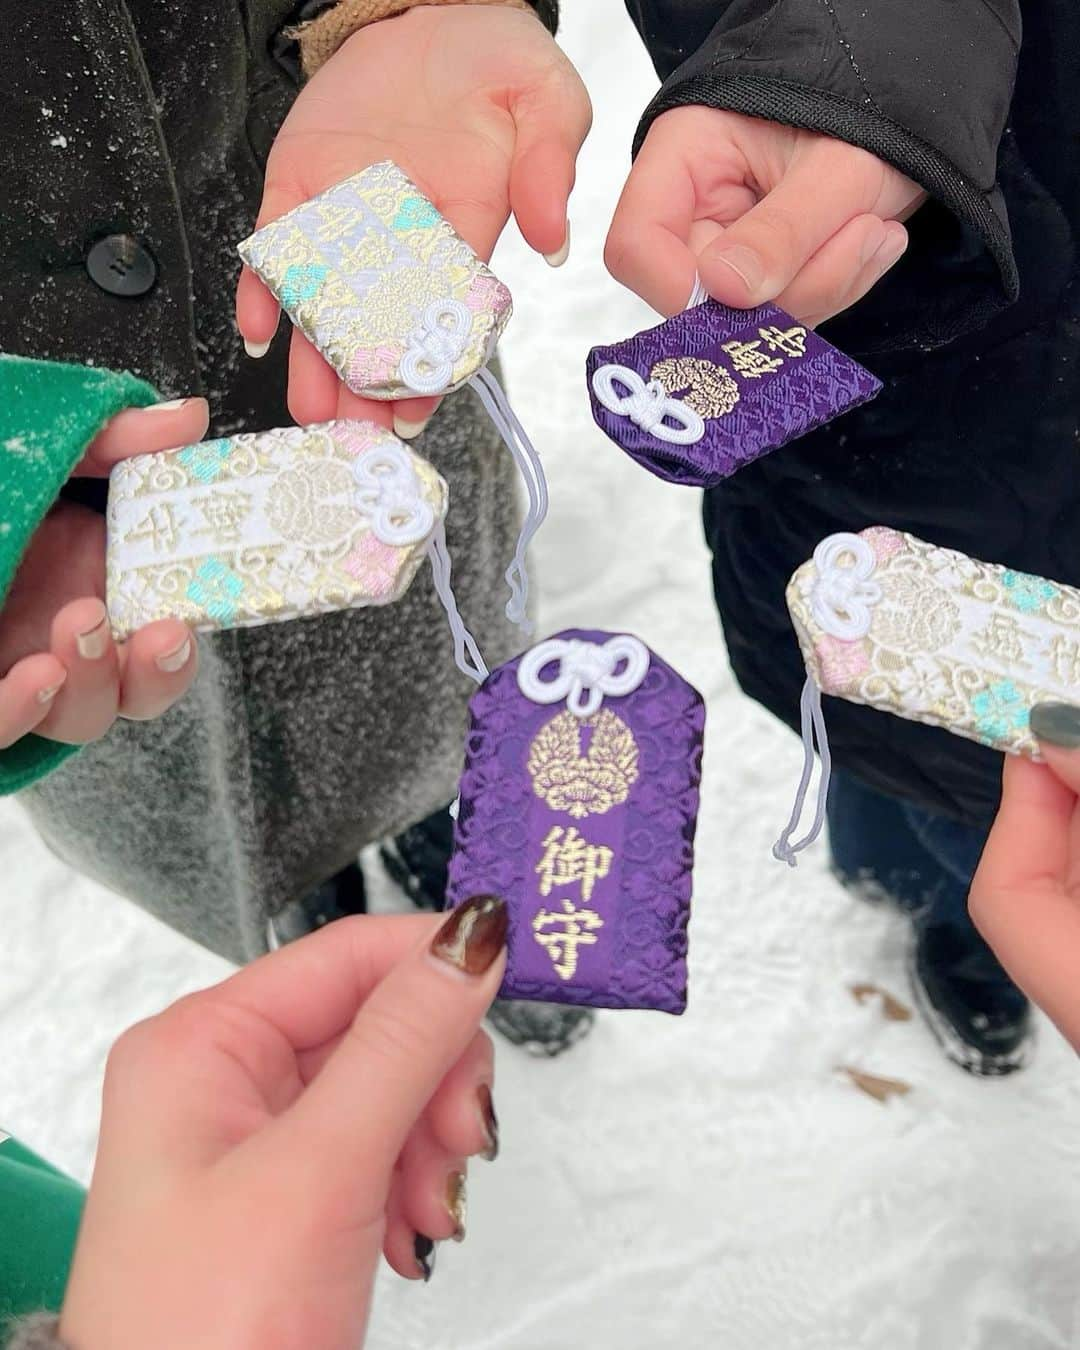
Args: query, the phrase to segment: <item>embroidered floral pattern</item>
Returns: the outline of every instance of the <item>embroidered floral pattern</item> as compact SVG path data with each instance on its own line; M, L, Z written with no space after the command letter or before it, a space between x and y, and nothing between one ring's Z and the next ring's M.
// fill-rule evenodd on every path
M244 580L220 559L211 558L200 565L187 588L187 597L198 605L220 626L228 626L236 616L238 602L244 591Z
M1024 613L1034 613L1040 610L1058 595L1058 587L1040 578L1027 574L1005 569L1002 575L1002 582L1008 598L1015 607Z
M797 571L788 590L789 605L810 672L824 691L934 725L1009 752L1036 756L1039 749L1027 726L1030 708L1047 699L1075 700L1080 658L1080 591L1041 578L972 559L880 526L862 533L876 560L870 580L880 593L871 608L869 633L858 641L846 642L824 631L812 606L818 566L811 561Z
M1012 680L1002 680L995 683L972 698L971 705L976 718L976 728L980 737L990 744L995 744L1010 737L1016 732L1027 726L1029 709L1023 695Z
M395 545L379 540L374 531L377 512L357 475L361 456L390 449L407 459L434 526L446 516L447 486L431 465L373 422L344 422L247 434L126 461L114 469L108 506L107 602L115 634L121 638L158 619L172 616L201 630L244 626L395 600L406 591L426 555L432 534L426 530Z
M223 470L232 450L232 442L226 438L207 441L185 448L178 453L178 460L189 469L194 478L205 485L214 482Z
M450 388L457 388L486 363L512 311L509 292L408 178L391 162L382 162L364 170L256 232L240 246L241 255L279 299L293 321L355 392L374 398L397 398L408 393L400 368L411 336L429 305L449 299L466 305L475 318L468 341L454 364Z

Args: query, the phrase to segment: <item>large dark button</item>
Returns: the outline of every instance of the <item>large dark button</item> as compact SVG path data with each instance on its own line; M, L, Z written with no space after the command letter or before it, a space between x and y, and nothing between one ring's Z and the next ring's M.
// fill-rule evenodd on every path
M157 277L157 264L147 248L134 236L123 234L113 234L98 240L90 249L86 259L86 269L92 280L104 291L112 295L134 298L146 294L153 286Z

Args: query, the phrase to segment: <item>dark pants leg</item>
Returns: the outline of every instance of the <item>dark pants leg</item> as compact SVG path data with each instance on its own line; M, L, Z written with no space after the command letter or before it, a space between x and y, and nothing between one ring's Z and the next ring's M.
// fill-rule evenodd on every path
M835 870L846 885L880 891L921 924L949 923L966 929L972 926L967 914L967 894L985 842L986 833L874 791L849 774L840 771L833 774L828 804L829 837Z
M967 911L967 896L985 841L985 833L878 793L844 772L834 775L828 806L829 833L835 870L843 883L857 892L890 900L911 916L915 931L914 988L928 1022L950 1058L969 1071L984 1075L1003 1075L1025 1063L1030 1025L1030 1007L973 925Z

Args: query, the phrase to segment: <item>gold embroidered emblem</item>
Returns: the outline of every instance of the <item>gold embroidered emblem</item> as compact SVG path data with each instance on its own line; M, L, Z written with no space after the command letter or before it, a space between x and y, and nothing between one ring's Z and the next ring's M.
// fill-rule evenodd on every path
M266 509L267 519L283 538L310 546L333 544L349 535L357 524L357 511L349 501L355 490L353 475L345 464L339 461L325 460L320 462L301 463L281 473L268 491Z
M631 731L618 716L605 708L590 717L580 718L567 711L557 715L539 730L530 748L527 767L536 795L555 811L567 813L576 819L604 813L625 802L638 776L638 747ZM582 753L582 740L584 731L590 732L587 752Z
M678 357L662 359L650 370L650 379L657 379L669 396L683 395L682 401L704 418L715 419L729 414L739 401L740 393L736 380L724 368L704 359L689 357Z
M875 640L882 645L903 651L928 654L945 648L960 630L961 620L958 606L943 588L928 586L923 578L895 572L884 576L884 600L875 608L872 632Z

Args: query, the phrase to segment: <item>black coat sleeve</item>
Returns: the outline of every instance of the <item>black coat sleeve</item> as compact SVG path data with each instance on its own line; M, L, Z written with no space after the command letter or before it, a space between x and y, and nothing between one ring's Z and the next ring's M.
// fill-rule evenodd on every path
M528 0L529 4L535 9L539 17L552 34L556 32L558 24L559 10L558 0Z
M998 156L1011 102L1020 38L1019 0L625 0L664 83L643 116L635 140L635 154L654 120L666 111L683 105L706 105L829 134L877 155L923 186L952 217L951 249L956 250L956 226L995 266L984 268L996 293L991 309L1017 298L1018 281L1005 202L998 180Z

